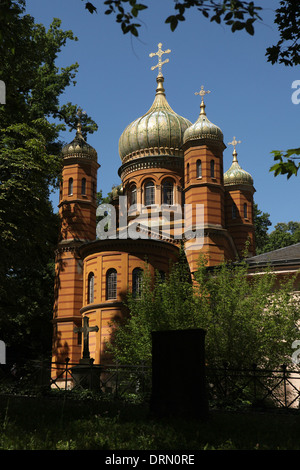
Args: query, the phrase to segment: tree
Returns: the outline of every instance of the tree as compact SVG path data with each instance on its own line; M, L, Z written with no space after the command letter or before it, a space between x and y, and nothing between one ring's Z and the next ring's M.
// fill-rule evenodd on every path
M272 224L269 218L271 214L265 213L258 209L258 205L254 203L254 216L255 236L256 254L259 254L263 252L268 241L268 229Z
M36 346L35 354L51 349L51 326L53 298L54 271L53 267L54 249L57 242L59 222L50 202L50 188L58 185L61 172L61 163L60 152L63 142L59 138L60 131L75 126L77 106L70 103L60 105L60 97L67 86L74 85L78 64L74 64L60 69L56 66L56 58L68 40L76 40L72 32L60 30L60 20L54 19L48 30L42 25L36 24L30 15L24 15L24 0L1 0L1 13L6 15L4 29L7 33L1 38L0 47L1 64L0 79L5 81L7 93L5 105L0 106L0 239L1 255L0 278L0 324L1 338L15 355L23 356L31 353ZM83 120L85 131L94 131L98 126L86 115Z
M300 222L295 222L291 221L287 223L279 223L275 225L274 229L268 236L264 246L262 252L267 252L295 244L300 242Z
M219 24L223 23L231 28L232 32L244 30L251 35L255 34L254 26L255 22L262 19L260 15L263 10L261 6L255 5L254 1L228 0L219 1L211 0L185 0L181 1L175 0L174 5L175 12L166 18L165 23L169 25L174 32L180 23L186 20L185 16L186 10L193 9L199 11L203 16L211 21ZM276 9L274 22L277 26L280 37L279 41L274 45L267 48L266 53L267 60L273 64L280 63L289 66L299 65L300 61L300 3L293 0L282 0ZM137 2L137 0L106 0L102 3L108 8L104 11L106 15L114 14L124 34L129 33L138 37L138 29L141 25L136 22L140 12L148 8L148 6ZM93 2L82 0L85 1L85 8L91 13L97 12L97 9Z
M127 305L129 309L129 316L120 324L116 324L111 349L116 359L124 363L138 363L142 360L151 363L151 331L174 329L203 328L206 330L206 361L211 366L221 366L224 361L237 368L248 367L253 363L263 367L276 367L285 362L290 362L292 343L296 339L298 331L296 327L300 312L299 303L292 293L293 279L283 279L279 288L275 289L276 276L271 272L267 271L261 275L248 278L246 263L234 264L224 264L212 270L207 270L205 260L201 260L195 278L195 283L190 282L186 264L175 264L166 280L162 283L158 277L154 283L147 271L143 278L143 288L139 298L134 298L129 292Z

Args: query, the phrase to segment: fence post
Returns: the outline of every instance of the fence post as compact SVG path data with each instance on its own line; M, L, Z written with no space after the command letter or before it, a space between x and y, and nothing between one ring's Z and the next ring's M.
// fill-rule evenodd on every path
M68 376L67 378L68 372L68 364L70 360L70 359L68 356L65 360L66 364L65 375L65 390L67 390L67 380Z
M282 365L283 373L284 389L284 404L286 408L287 406L287 401L286 384L286 367L288 367L284 364Z
M256 384L257 386L256 379L256 374L257 364L252 363L254 364L252 364L253 374L253 389L254 399L256 402L257 396L257 389Z
M227 398L227 370L229 365L228 363L224 361L223 363L224 369L224 375L225 383L224 388L225 398Z

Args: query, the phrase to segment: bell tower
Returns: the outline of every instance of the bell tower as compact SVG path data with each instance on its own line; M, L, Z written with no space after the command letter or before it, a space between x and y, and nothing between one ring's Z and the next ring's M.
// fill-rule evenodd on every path
M201 96L200 114L196 122L185 131L183 139L184 161L185 174L184 183L185 204L188 208L185 216L194 233L202 224L202 243L196 243L192 240L185 243L187 258L192 272L196 272L200 253L207 257L208 266L213 266L218 264L234 255L234 247L230 236L225 226L223 170L223 150L226 148L223 141L223 134L220 128L209 121L206 115L204 100L204 96L211 91L205 91L202 85L200 92L194 93ZM196 220L196 214L197 206L202 208L202 220Z
M232 237L238 252L238 256L242 257L247 247L248 256L255 256L255 236L253 209L253 195L255 191L252 177L249 173L242 169L238 162L237 156L236 145L242 143L234 137L232 142L228 143L233 146L233 159L231 167L227 171L224 176L225 200L226 226Z
M62 149L63 164L59 203L59 213L61 221L61 230L55 260L56 275L55 280L55 298L53 323L54 327L53 342L53 361L60 362L69 357L71 362L77 362L81 354L81 335L75 333L74 328L81 327L82 319L80 312L83 300L83 264L77 250L84 242L96 240L96 213L97 171L100 166L97 162L97 151L86 142L82 134L81 124L79 118L75 139Z

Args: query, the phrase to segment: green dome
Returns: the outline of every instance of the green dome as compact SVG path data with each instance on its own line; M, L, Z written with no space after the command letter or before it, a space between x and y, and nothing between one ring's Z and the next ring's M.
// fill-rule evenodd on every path
M157 78L158 84L154 101L148 112L131 123L127 127L122 134L119 140L119 154L123 163L128 160L151 155L183 155L181 148L184 132L191 124L191 122L175 113L167 102L163 85L164 77L160 74Z
M251 175L247 172L241 168L237 160L237 154L235 150L233 153L233 161L231 166L224 175L224 185L227 186L240 184L253 186L253 179Z
M185 131L183 141L185 143L192 140L205 139L218 142L223 142L223 134L220 128L214 124L210 122L206 115L205 110L205 106L203 100L200 107L201 109L200 114L196 122L193 124Z
M82 157L97 161L97 153L95 149L84 140L81 130L81 125L78 123L76 135L73 141L63 147L62 152L62 156L65 158L78 157Z

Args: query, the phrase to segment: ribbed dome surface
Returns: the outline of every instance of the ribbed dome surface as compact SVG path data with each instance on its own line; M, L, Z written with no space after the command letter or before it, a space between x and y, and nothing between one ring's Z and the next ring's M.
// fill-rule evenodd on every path
M78 123L76 135L72 142L64 146L62 150L62 154L64 158L77 157L83 156L90 159L97 161L97 153L95 149L85 141L81 132L81 127Z
M131 123L127 127L122 134L119 141L119 153L122 163L133 158L137 158L150 155L183 155L181 148L184 132L192 123L185 118L180 116L174 112L168 103L165 96L165 91L163 87L164 76L157 76L157 82L158 84L154 101L148 112Z
M202 101L200 114L196 122L193 124L185 131L183 141L185 143L191 140L203 139L207 139L220 142L223 142L223 134L220 128L214 124L210 122L206 115L205 110L205 106Z
M235 151L233 154L233 161L231 166L224 175L224 185L228 186L233 185L241 184L248 185L253 185L253 179L251 175L249 173L242 169L237 160L237 154Z

